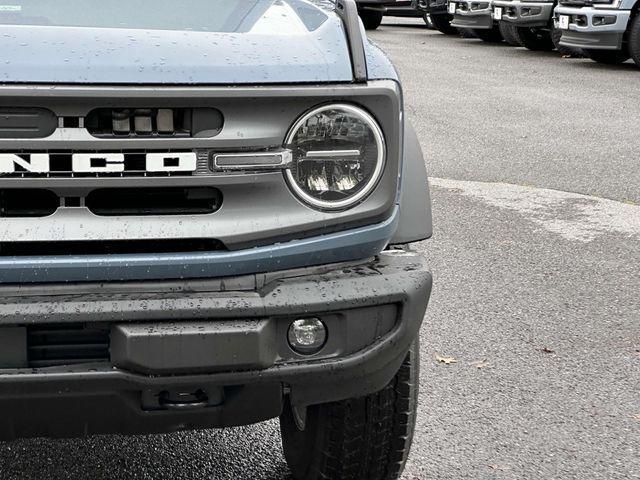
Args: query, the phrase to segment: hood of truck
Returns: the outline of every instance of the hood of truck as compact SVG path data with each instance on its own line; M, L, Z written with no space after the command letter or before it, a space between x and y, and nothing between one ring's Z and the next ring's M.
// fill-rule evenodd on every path
M0 13L3 47L0 53L0 83L89 84L147 84L170 85L189 84L218 85L349 82L353 77L349 53L342 22L335 13L317 7L303 0L242 0L235 3L233 11L225 12L224 20L202 30L157 27L163 23L152 24L150 28L132 28L128 24L118 27L57 23L53 25L39 17L20 16L20 12ZM213 9L217 2L211 2Z

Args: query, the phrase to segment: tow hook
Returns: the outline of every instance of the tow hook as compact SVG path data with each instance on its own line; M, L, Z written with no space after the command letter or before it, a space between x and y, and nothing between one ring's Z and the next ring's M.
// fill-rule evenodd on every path
M165 391L160 392L158 399L161 408L169 410L187 410L205 408L209 405L209 399L206 393L201 388L193 392Z

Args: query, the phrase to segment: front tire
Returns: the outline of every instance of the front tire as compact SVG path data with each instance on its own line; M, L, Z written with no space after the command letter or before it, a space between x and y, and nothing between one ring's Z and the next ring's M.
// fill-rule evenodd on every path
M522 45L516 31L517 27L510 23L503 21L499 21L499 29L502 36L507 43L512 46L522 46Z
M475 32L471 29L463 28L458 28L458 32L460 37L465 38L479 38L473 33Z
M438 14L436 15L431 15L431 21L435 29L442 33L446 35L458 35L459 33L458 29L450 25L453 18L451 14Z
M536 27L518 27L516 30L516 34L522 45L526 48L533 51L551 51L555 48L552 40L550 31L548 30Z
M417 340L412 346L395 377L384 389L368 396L308 407L305 430L300 430L297 426L291 407L287 406L280 419L284 455L295 480L397 480L402 473L412 442L417 408L419 361L419 346Z
M640 66L640 16L636 15L631 25L628 42L629 47L629 52L631 57L637 66Z
M362 20L364 26L366 30L373 30L377 29L380 25L382 21L383 17L383 12L379 11L369 10L364 10L359 13Z
M495 26L490 29L471 29L474 35L478 38L485 42L490 43L499 43L503 41L503 38L500 32L499 27Z
M629 59L630 55L627 51L623 50L602 50L584 49L584 52L587 57L599 63L610 65L614 65L623 63Z
M422 15L422 18L425 24L428 29L432 29L435 28L432 20L429 14L426 13Z

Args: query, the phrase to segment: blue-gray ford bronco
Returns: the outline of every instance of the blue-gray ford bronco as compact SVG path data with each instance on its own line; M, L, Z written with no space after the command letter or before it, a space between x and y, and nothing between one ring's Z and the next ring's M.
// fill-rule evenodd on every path
M2 440L33 436L68 437L107 433L135 434L243 425L279 417L285 456L296 479L395 479L401 474L410 446L417 406L418 376L418 333L430 295L431 277L424 260L407 245L431 236L431 213L425 166L417 138L405 118L401 84L388 58L367 40L353 0L312 3L304 0L8 0L0 6L2 37L0 95L0 421Z

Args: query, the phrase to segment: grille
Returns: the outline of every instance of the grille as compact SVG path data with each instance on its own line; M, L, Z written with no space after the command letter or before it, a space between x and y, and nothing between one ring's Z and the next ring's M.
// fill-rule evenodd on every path
M84 325L44 325L42 326L31 326L27 329L28 363L29 367L36 368L108 361L110 360L109 350L110 336L109 329L88 328Z

